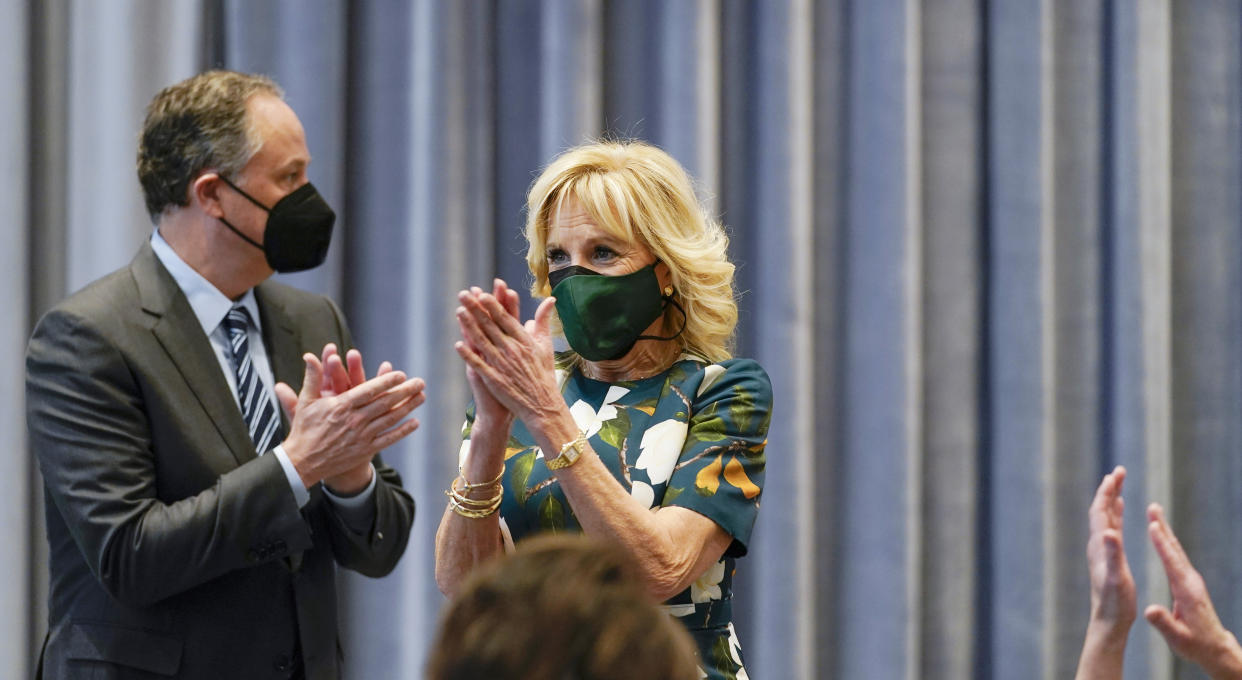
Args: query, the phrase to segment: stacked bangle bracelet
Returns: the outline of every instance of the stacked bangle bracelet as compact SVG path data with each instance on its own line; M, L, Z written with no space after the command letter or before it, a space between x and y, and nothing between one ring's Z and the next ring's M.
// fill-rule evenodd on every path
M503 476L503 470L496 478L487 482L472 484L466 481L464 474L459 473L445 493L449 500L450 507L455 514L471 519L479 519L487 517L495 513L501 505L503 494L503 487L500 482ZM492 486L496 487L496 494L489 499L479 500L468 498L465 494L478 489L483 489Z

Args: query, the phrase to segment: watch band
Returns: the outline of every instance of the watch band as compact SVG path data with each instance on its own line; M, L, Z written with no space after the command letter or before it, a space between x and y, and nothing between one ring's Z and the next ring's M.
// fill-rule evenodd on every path
M562 446L559 453L555 458L546 461L547 468L554 471L566 468L577 462L583 452L583 448L587 443L585 432L580 431L576 438Z

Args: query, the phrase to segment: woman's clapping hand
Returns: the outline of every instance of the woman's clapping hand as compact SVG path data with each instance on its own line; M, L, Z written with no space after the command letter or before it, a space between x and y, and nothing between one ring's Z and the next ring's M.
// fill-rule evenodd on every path
M489 294L477 288L459 293L459 306L456 313L463 339L454 346L467 365L480 416L487 407L489 417L501 416L501 409L525 421L542 413L566 408L556 385L552 340L549 323L555 300L547 297L537 308L534 318L523 325L517 317L516 293L507 289L503 281L496 279L494 293ZM492 400L485 404L478 398L485 391L484 401Z

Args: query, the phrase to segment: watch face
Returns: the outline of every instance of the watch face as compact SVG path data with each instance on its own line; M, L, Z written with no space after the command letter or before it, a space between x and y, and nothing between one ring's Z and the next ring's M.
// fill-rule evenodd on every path
M565 446L559 455L545 463L550 470L558 470L569 466L575 463L582 453L582 447L585 443L585 437L579 437Z

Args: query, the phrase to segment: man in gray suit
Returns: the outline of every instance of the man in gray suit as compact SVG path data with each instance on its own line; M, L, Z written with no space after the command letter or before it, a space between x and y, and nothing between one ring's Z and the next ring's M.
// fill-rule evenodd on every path
M40 662L44 678L338 678L341 664L334 581L336 564L373 577L389 573L405 549L414 513L414 502L377 454L418 427L409 414L423 402L423 383L385 365L368 381L339 309L326 298L267 281L273 272L306 269L324 261L335 215L305 178L309 157L301 124L274 82L262 77L213 70L159 92L148 108L138 152L139 177L156 229L128 266L86 287L45 314L32 336L27 352L27 419L31 443L45 481L50 567L49 629Z

